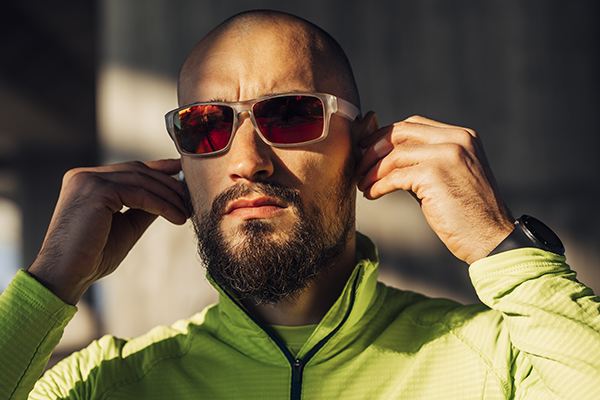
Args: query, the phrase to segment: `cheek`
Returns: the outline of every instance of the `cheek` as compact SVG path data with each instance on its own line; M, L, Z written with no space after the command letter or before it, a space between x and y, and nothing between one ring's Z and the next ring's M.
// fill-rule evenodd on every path
M213 198L223 189L218 187L220 182L216 174L210 172L219 169L208 160L198 160L182 157L182 168L191 198L197 211L200 212L210 209Z
M331 183L334 182L338 182L341 176L345 174L348 167L348 163L352 163L351 167L353 167L354 163L351 146L349 142L345 140L333 140L328 143L328 147L324 149L323 153L317 155L314 168L310 168L310 172L314 175L314 178ZM341 139L346 139L345 137Z
M339 187L341 179L346 179L347 165L350 156L341 152L335 152L333 153L313 153L297 161L297 170L296 174L303 187L299 188L303 194L304 200L308 202L315 202L328 208L327 204L331 202L331 207L337 207L337 204L332 193Z

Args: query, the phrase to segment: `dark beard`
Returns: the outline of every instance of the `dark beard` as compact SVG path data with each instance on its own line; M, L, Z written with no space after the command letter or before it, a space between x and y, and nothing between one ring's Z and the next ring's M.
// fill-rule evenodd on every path
M257 304L274 304L284 299L293 300L312 282L337 261L345 250L354 230L354 183L350 174L354 167L348 166L332 190L319 197L320 202L335 200L339 210L327 227L322 210L314 202L305 207L296 190L277 183L265 182L253 183L249 185L237 184L225 190L216 197L209 212L203 213L200 219L194 215L187 186L184 184L188 206L198 240L198 249L210 276L220 287L242 300L250 299ZM296 221L287 232L277 232L277 227L270 223L255 219L245 221L227 237L219 226L226 206L230 201L254 192L280 199L293 207L297 217ZM275 235L284 236L286 240L273 238Z

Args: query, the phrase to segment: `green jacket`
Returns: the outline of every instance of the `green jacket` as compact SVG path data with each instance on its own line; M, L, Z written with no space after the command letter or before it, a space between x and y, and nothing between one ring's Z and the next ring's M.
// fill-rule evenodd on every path
M359 235L357 239L357 265L341 296L294 356L278 336L251 317L231 296L221 290L219 303L190 318L169 327L158 327L141 337L128 340L106 336L58 364L35 384L64 327L75 312L75 307L66 305L21 270L0 299L0 399L24 399L36 384L30 398L109 399L366 399L488 399L525 398L600 399L600 299L575 280L575 275L564 262L564 257L533 249L523 249L502 253L479 261L470 267L471 279L483 304L464 306L448 300L430 299L418 294L387 287L377 281L377 265L375 249L368 239Z

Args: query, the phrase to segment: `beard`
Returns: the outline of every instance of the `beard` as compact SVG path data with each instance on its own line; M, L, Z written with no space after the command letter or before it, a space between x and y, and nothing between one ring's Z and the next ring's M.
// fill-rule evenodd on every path
M208 274L221 288L236 296L240 300L250 300L257 304L275 304L282 300L292 301L342 256L354 231L354 195L353 166L349 161L334 186L325 192L317 194L315 202L304 204L297 190L278 183L268 182L255 182L248 184L236 184L220 193L213 202L211 209L199 216L195 214L188 188L184 181L186 201L198 242L198 251L205 264ZM233 200L254 193L276 198L284 202L294 214L294 221L291 226L285 227L259 219L244 220L230 232L224 232L221 223L226 206ZM335 213L327 219L324 213L325 205L332 200L336 206Z

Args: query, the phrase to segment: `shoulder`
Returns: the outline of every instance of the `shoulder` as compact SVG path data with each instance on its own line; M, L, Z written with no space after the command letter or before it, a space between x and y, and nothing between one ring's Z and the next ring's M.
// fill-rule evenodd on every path
M387 286L379 281L381 289L385 296L384 307L389 309L389 311L404 315L408 317L417 324L425 326L435 324L444 324L449 326L453 326L459 321L466 319L472 319L475 315L486 314L490 313L490 308L480 303L468 305L464 305L454 300L443 298L437 298L431 297L418 293Z
M100 339L97 344L103 358L119 358L138 368L145 369L151 368L152 364L159 363L162 359L180 356L186 353L195 339L209 333L210 329L207 318L214 306L210 306L188 319L179 320L170 326L158 326L141 336L130 339L123 339L112 336L106 336Z
M137 338L121 338L111 335L107 335L93 342L82 350L74 353L60 362L46 373L38 383L36 387L36 392L47 394L65 391L68 393L74 390L84 393L97 393L118 388L141 379L162 362L184 357L189 351L195 341L197 346L198 339L207 334L204 324L205 316L209 308L189 319L181 320L170 326L160 326Z
M385 293L385 299L382 308L391 320L391 328L395 326L396 330L406 333L411 332L410 336L415 338L419 337L426 342L438 339L458 341L472 349L480 349L484 353L495 350L487 347L495 347L504 335L507 343L510 343L502 314L480 303L465 305L453 300L441 298L431 298L424 295L385 286L381 284Z

